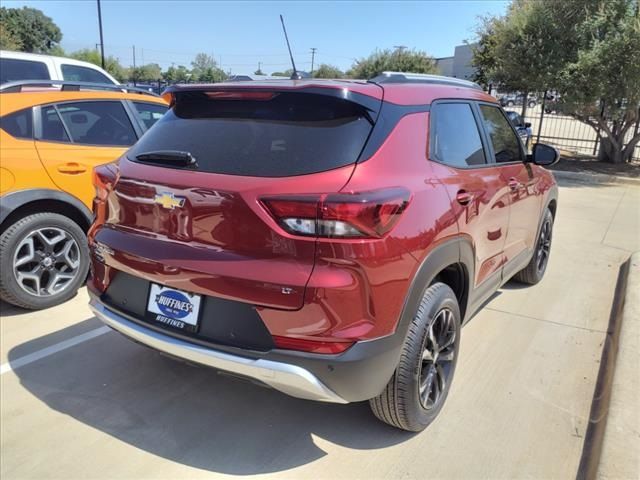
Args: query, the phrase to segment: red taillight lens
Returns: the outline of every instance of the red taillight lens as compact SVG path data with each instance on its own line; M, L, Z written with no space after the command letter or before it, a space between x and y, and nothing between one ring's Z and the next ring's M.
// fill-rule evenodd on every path
M337 342L321 341L279 336L273 336L274 342L277 348L301 351L312 353L325 354L337 354L345 351L352 346L355 342L351 341Z
M292 196L260 199L263 204L280 225L288 232L296 235L315 236L330 238L381 238L393 228L410 200L410 192L402 187L365 192L342 194L329 194L313 196Z
M97 200L105 200L108 194L115 184L117 180L119 171L117 163L110 163L95 167L93 170L93 176L92 180L95 188L96 196Z
M93 200L93 211L96 224L102 224L106 220L107 212L107 205L106 200L110 191L112 190L118 179L119 175L119 168L116 162L108 164L101 165L93 169L92 179L95 190L95 196Z

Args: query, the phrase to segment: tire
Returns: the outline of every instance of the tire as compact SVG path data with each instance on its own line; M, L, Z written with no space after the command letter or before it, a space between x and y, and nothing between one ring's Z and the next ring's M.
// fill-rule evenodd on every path
M530 108L534 108L536 106L536 102L535 101L531 101L528 103L528 107Z
M376 417L387 424L400 429L415 432L423 431L437 416L446 400L455 369L459 348L461 319L457 299L450 287L443 283L435 283L426 290L410 326L403 347L399 363L394 374L382 393L369 401L371 409ZM435 354L434 337L444 346L439 353ZM429 377L433 380L430 388L420 388L429 383ZM435 387L441 393L437 397Z
M52 213L37 213L21 219L12 224L0 236L0 297L5 301L19 307L33 310L46 308L62 303L74 296L87 277L89 262L89 254L85 232L73 221L63 215Z
M534 253L529 263L525 268L514 275L513 279L524 284L534 285L541 281L545 273L548 263L550 252L553 230L553 216L550 210L546 208L543 218L541 227L538 236Z
M510 100L508 101L507 102L507 106L511 107L515 105L515 102L511 100Z

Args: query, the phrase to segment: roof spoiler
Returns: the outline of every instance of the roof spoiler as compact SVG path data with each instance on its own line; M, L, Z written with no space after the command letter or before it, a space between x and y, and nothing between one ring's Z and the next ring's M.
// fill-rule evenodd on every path
M380 109L381 100L361 93L355 92L341 86L329 87L322 87L315 85L299 84L293 87L280 86L275 83L267 85L233 84L228 83L214 84L178 84L167 87L162 93L162 98L169 103L172 108L182 95L187 96L196 93L209 94L208 98L231 99L236 92L239 100L245 95L247 99L268 100L275 96L259 98L260 94L273 93L299 93L332 96L355 103L364 107L371 112L377 113ZM221 95L213 95L219 92ZM230 95L222 95L226 93Z

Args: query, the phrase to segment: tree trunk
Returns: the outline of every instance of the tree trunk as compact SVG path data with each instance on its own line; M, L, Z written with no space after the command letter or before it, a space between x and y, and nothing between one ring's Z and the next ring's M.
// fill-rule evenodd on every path
M525 120L526 112L528 104L528 90L527 90L523 92L523 100L521 112L521 116L523 120L524 122Z
M617 148L611 140L607 137L602 137L600 140L600 147L598 155L598 161L617 164L626 162L622 154L623 148Z

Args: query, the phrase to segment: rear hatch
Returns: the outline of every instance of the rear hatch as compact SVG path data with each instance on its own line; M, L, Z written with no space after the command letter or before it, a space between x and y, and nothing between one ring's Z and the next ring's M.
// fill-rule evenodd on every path
M302 307L305 287L314 267L315 237L292 236L277 225L259 199L275 195L298 195L337 192L347 183L372 129L380 100L360 94L353 96L332 88L282 90L272 89L245 89L192 90L174 92L173 107L121 160L119 178L109 195L107 220L94 239L116 252L106 261L115 268L178 289L276 308L295 309Z

